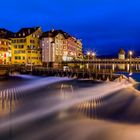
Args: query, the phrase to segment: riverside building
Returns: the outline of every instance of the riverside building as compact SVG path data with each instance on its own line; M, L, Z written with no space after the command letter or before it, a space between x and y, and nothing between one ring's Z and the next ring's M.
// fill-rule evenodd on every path
M42 34L42 31L40 27L36 27L34 28L24 28L20 29L17 33L15 33L11 36L12 50L11 48L12 53L12 57L11 62L13 64L23 65L27 65L25 66L31 65L35 66L42 65L41 56L41 49L39 43L39 38Z
M11 60L12 54L11 50L12 46L11 45L11 41L8 36L12 34L13 33L5 29L0 29L0 64L11 64Z
M43 33L40 39L40 45L42 49L42 60L43 64L49 66L53 66L53 67L57 66L63 62L64 61L81 60L83 58L82 51L82 42L71 36L67 33L61 30L52 30Z

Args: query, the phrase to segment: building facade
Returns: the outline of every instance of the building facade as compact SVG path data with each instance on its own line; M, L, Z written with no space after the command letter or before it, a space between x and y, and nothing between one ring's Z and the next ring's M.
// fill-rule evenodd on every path
M42 34L40 43L42 50L42 61L44 64L53 63L57 63L57 64L62 62L63 61L79 60L83 58L82 51L82 42L71 36L67 33L61 30L50 30L52 31L45 32Z
M12 48L11 44L11 40L9 39L9 35L10 35L13 33L5 29L0 29L0 64L11 64L11 59L12 55L11 48Z
M43 34L40 39L41 39L40 44L40 45L42 49L42 60L43 64L49 65L49 66L53 64L58 64L62 62L63 50L64 42L65 38L64 38L63 34L59 33L60 32L54 31L53 30L48 32L43 33Z
M11 48L11 40L3 38L0 38L0 64L11 64L11 55L12 57Z
M78 40L75 38L71 36L67 36L65 42L66 40L66 44L64 48L63 57L63 61L67 61L78 60L82 60L83 59L82 46L82 42L79 40Z
M11 63L13 64L24 65L28 66L29 65L37 66L38 65L42 65L41 50L39 42L39 39L42 34L42 31L40 27L36 27L34 28L23 28L16 33L13 34L11 38L12 47L11 52L12 50L12 56Z

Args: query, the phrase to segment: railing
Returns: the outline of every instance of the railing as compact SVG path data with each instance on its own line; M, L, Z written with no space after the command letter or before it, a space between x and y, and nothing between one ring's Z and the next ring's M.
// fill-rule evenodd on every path
M101 59L87 60L78 60L76 61L77 60L69 61L63 61L63 63L140 63L140 59L138 58L133 59L135 58L131 59L127 59L123 60L117 59Z

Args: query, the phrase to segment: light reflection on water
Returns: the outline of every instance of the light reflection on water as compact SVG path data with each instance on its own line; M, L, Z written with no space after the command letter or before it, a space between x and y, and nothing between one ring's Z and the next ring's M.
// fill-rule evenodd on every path
M4 139L9 139L20 140L24 139L29 140L34 139L32 140L48 139L57 140L58 137L61 140L70 138L70 135L63 136L64 132L69 133L73 132L73 129L78 127L77 123L80 119L84 120L85 119L90 119L91 123L93 123L93 120L108 120L112 121L125 122L129 123L135 122L140 123L140 114L134 112L139 110L139 108L136 110L136 106L131 104L136 101L137 96L132 89L128 89L121 91L117 92L103 98L102 96L98 98L79 103L68 109L67 108L54 114L50 114L50 116L44 116L33 122L28 123L23 126L18 127L12 125L12 134L9 135L9 131L1 137ZM7 90L1 91L0 97L1 111L6 112L11 111L12 117L16 117L19 110L19 114L27 116L30 112L38 110L40 105L44 106L44 110L45 112L52 103L47 97L60 97L60 101L65 102L70 99L72 100L75 94L75 91L79 91L84 89L88 89L97 85L101 84L103 83L96 83L92 81L77 81L77 80L65 82L61 82L47 86L47 80L43 79L44 80L40 80L45 84L38 90L39 83L34 80L29 82L33 83L32 87L35 87L27 94L24 87L21 91L17 88L12 88L11 90ZM75 130L78 133L72 136L79 136L79 131ZM53 133L49 133L49 131L53 131ZM5 116L9 113L4 113ZM101 122L101 129L103 125L104 126ZM17 110L16 114L13 112ZM88 127L86 124L86 130ZM56 124L58 126L56 129ZM69 127L72 125L74 127ZM89 93L84 93L87 94ZM58 102L53 102L56 103ZM81 129L83 128L78 128ZM87 139L88 140L88 136Z
M22 92L17 88L11 88L13 89L9 89L1 90L0 93L0 117L3 117L13 112L20 107L20 105L22 102L24 98L24 94L22 94Z
M83 115L90 119L99 119L112 120L120 122L121 121L125 122L129 122L134 121L135 123L135 120L128 118L124 117L124 118L118 118L122 115L122 117L123 117L123 113L122 112L126 110L129 105L135 98L135 96L131 95L128 96L127 94L125 95L119 95L119 93L116 94L118 95L112 95L112 97L104 98L100 97L100 98L84 102L79 104L73 108L74 110L82 115ZM119 117L117 116L119 113Z
M134 117L136 118L130 118L132 117L124 113L126 111L127 113L127 110L133 103L137 97L137 94L133 94L134 91L131 89L127 89L125 90L116 92L108 96L96 98L92 100L87 100L89 101L82 102L74 106L68 110L62 113L61 115L64 116L69 113L70 114L76 114L79 116L83 116L90 119L99 119L116 121L121 122L136 123L140 122L139 118L140 116L140 115L136 116ZM71 84L67 85L66 83L65 87L62 83L61 87L65 88L62 91L62 88L60 94L63 100L69 99L73 97L73 91L74 87Z

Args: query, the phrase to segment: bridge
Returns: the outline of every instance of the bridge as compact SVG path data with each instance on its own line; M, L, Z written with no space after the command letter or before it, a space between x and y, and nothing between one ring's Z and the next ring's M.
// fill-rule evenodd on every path
M67 65L72 64L76 66L77 65L84 65L88 66L88 67L80 69L81 68L75 69L63 70L62 68L58 68L56 69L52 68L40 67L33 67L32 73L30 68L30 67L27 68L26 66L16 65L0 65L0 70L2 74L2 76L4 72L7 76L10 73L17 71L17 72L24 73L30 73L34 74L32 75L53 76L65 77L78 78L86 78L90 79L103 80L103 81L108 80L112 81L117 78L119 77L117 76L112 72L117 72L116 70L114 71L111 69L106 69L108 68L103 69L93 68L90 69L90 63L91 65L98 64L134 64L139 65L140 63L140 59L136 58L138 59L134 58L136 59L128 59L124 60L114 59L100 59L75 61L69 61L60 63L64 66L65 65ZM134 70L137 72L139 72L139 70Z
M86 60L79 60L67 61L63 61L62 64L86 64L90 63L95 64L140 64L140 58L133 58L131 59L127 59L123 60L117 59L100 59Z
M67 70L54 69L38 68L34 68L32 72L33 75L46 76L51 76L66 77L80 79L98 80L107 81L107 80L112 81L113 81L118 78L121 78L122 75L118 75L114 74L112 70L110 69L93 70L79 70L81 69L73 70L75 69Z

